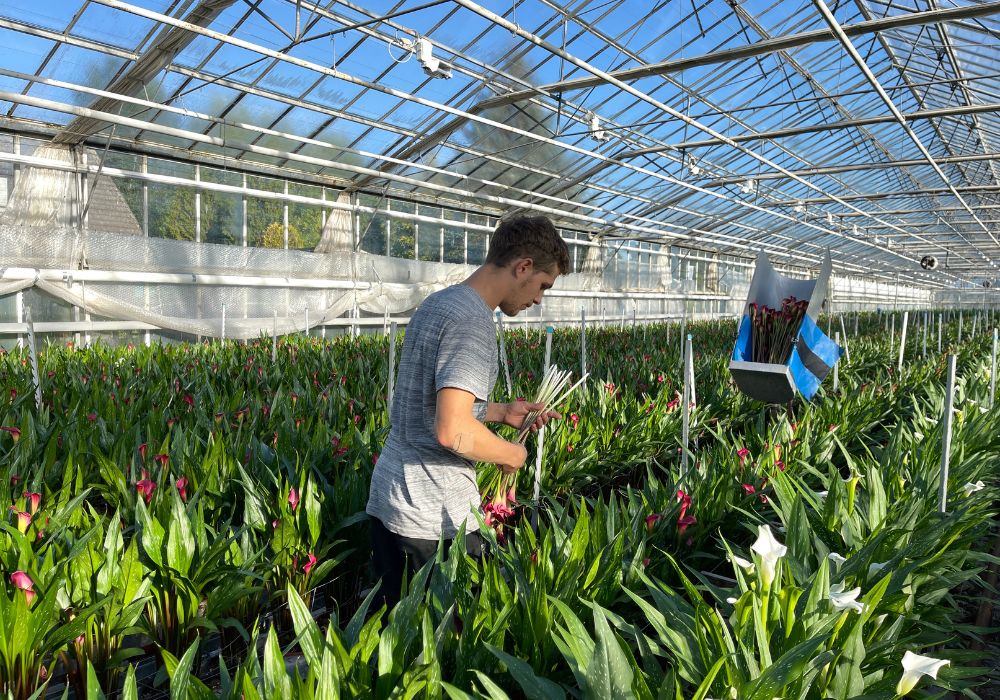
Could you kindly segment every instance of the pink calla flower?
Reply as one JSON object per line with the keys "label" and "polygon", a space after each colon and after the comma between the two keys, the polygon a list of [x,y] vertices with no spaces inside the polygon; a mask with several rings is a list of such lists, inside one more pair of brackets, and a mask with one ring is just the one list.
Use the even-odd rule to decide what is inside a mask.
{"label": "pink calla flower", "polygon": [[139,445],[138,450],[141,462],[144,462],[146,458],[146,455],[148,447],[147,443],[143,443]]}
{"label": "pink calla flower", "polygon": [[36,594],[33,589],[33,582],[29,576],[23,571],[16,571],[11,574],[11,581],[20,590],[24,591],[28,604],[30,605]]}
{"label": "pink calla flower", "polygon": [[185,503],[187,499],[186,488],[189,482],[186,478],[183,476],[176,480],[175,484],[180,496]]}
{"label": "pink calla flower", "polygon": [[168,454],[162,453],[154,456],[154,461],[158,462],[162,466],[166,466],[168,463],[170,458]]}
{"label": "pink calla flower", "polygon": [[303,566],[303,570],[308,577],[311,570],[315,565],[317,563],[317,559],[313,553],[309,553],[306,563]]}
{"label": "pink calla flower", "polygon": [[21,433],[20,429],[16,427],[0,426],[0,431],[7,432],[10,434],[12,438],[15,443],[20,439]]}
{"label": "pink calla flower", "polygon": [[683,534],[688,527],[697,523],[696,517],[692,516],[685,516],[678,519],[678,535]]}
{"label": "pink calla flower", "polygon": [[296,510],[299,503],[299,496],[296,489],[293,487],[290,491],[288,497],[288,502],[293,512]]}
{"label": "pink calla flower", "polygon": [[653,528],[658,521],[661,517],[661,515],[655,513],[649,515],[645,517],[645,524],[647,532],[651,532]]}

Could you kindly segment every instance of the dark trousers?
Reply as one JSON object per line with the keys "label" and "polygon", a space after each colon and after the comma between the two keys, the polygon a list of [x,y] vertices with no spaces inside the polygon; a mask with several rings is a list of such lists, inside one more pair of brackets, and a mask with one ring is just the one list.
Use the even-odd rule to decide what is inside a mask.
{"label": "dark trousers", "polygon": [[[414,574],[425,564],[436,556],[438,540],[426,540],[403,537],[388,530],[380,520],[374,517],[369,517],[373,554],[372,572],[375,580],[381,579],[380,595],[375,600],[386,604],[386,614],[382,620],[387,621],[388,612],[399,602],[404,571],[408,572],[408,580],[412,581]],[[477,531],[465,534],[466,552],[475,559],[481,559],[483,550],[481,534]],[[446,553],[453,541],[449,539],[444,542]]]}

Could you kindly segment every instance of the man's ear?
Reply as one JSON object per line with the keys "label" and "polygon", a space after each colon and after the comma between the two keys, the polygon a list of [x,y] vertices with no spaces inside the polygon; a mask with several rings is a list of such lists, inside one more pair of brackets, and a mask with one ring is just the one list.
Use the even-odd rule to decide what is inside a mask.
{"label": "man's ear", "polygon": [[522,258],[516,259],[513,264],[513,270],[516,276],[526,274],[530,274],[533,270],[533,260],[530,258]]}

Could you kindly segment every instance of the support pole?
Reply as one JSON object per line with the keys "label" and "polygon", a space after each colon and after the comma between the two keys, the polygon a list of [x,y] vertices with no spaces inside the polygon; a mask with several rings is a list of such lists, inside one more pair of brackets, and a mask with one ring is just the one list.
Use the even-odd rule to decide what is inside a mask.
{"label": "support pole", "polygon": [[994,327],[993,332],[992,355],[990,381],[990,408],[994,407],[996,388],[997,349],[998,345],[998,329]]}
{"label": "support pole", "polygon": [[398,329],[397,322],[391,322],[389,332],[388,365],[388,380],[387,407],[391,415],[391,409],[394,392],[395,366],[396,342]]}
{"label": "support pole", "polygon": [[850,360],[849,344],[844,322],[843,316],[842,314],[839,318],[841,329],[841,331],[844,343],[844,348],[847,361],[849,362]]}
{"label": "support pole", "polygon": [[960,311],[959,316],[959,321],[957,339],[957,344],[961,344],[962,340],[963,333],[964,317],[964,312]]}
{"label": "support pole", "polygon": [[904,311],[899,350],[899,354],[897,372],[901,373],[903,365],[906,338],[907,334],[908,319],[909,313],[908,311]]}
{"label": "support pole", "polygon": [[35,393],[36,407],[40,412],[42,409],[42,392],[41,388],[35,332],[30,308],[26,308],[25,313],[27,328],[27,336],[29,352],[29,358],[31,367]]}
{"label": "support pole", "polygon": [[891,320],[891,329],[890,333],[891,345],[892,350],[895,351],[895,344],[896,340],[895,335],[895,317],[893,313]]}
{"label": "support pole", "polygon": [[226,305],[222,303],[221,324],[221,328],[220,337],[223,344],[226,338]]}
{"label": "support pole", "polygon": [[927,342],[928,320],[928,315],[925,311],[924,318],[923,328],[922,351],[922,359],[926,359],[927,351]]}
{"label": "support pole", "polygon": [[[537,443],[533,492],[533,501],[535,505],[531,515],[531,526],[537,532],[538,508],[538,503],[540,495],[540,489],[544,443],[546,428],[544,426],[537,431]],[[554,329],[552,325],[546,326],[546,335],[543,376],[548,372],[550,366],[552,342]]]}
{"label": "support pole", "polygon": [[272,364],[277,365],[277,338],[278,334],[277,330],[278,326],[277,321],[277,311],[273,311],[273,316],[272,348]]}
{"label": "support pole", "polygon": [[942,352],[943,323],[943,314],[939,312],[938,319],[938,345],[937,349],[938,353]]}
{"label": "support pole", "polygon": [[501,311],[496,311],[496,318],[500,348],[500,354],[504,372],[508,397],[512,396],[513,390],[511,377],[506,350],[505,339],[505,331]]}
{"label": "support pole", "polygon": [[951,442],[952,436],[952,427],[954,396],[954,390],[957,356],[949,353],[948,360],[948,369],[945,402],[945,411],[943,419],[943,433],[939,497],[939,512],[946,513],[947,497]]}
{"label": "support pole", "polygon": [[581,378],[587,375],[587,354],[586,331],[586,319],[585,308],[581,306]]}
{"label": "support pole", "polygon": [[691,353],[692,344],[690,336],[687,336],[684,343],[683,364],[684,369],[682,373],[684,380],[682,394],[682,455],[680,475],[682,480],[687,472],[689,456],[690,407],[690,391],[689,374],[687,370],[688,359]]}
{"label": "support pole", "polygon": [[[835,394],[838,390],[839,384],[839,362],[834,364],[833,370],[834,374],[833,379],[833,391]],[[835,332],[835,342],[839,347],[841,338],[840,337],[840,332]]]}

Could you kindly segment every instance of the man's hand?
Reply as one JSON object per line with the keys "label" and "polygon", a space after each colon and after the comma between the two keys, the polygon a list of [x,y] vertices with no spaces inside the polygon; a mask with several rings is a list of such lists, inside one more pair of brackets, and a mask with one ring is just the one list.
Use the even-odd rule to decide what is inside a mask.
{"label": "man's hand", "polygon": [[[522,401],[515,401],[504,405],[505,407],[504,414],[502,420],[503,423],[519,430],[522,428],[525,419],[529,412],[543,409],[545,404]],[[531,432],[537,432],[537,430],[547,424],[550,420],[562,418],[560,414],[554,411],[548,411],[538,416],[531,427]]]}
{"label": "man's hand", "polygon": [[517,445],[521,450],[523,455],[518,464],[502,464],[498,465],[503,473],[508,474],[515,472],[522,468],[525,464],[527,460],[527,449],[522,445],[518,443]]}

